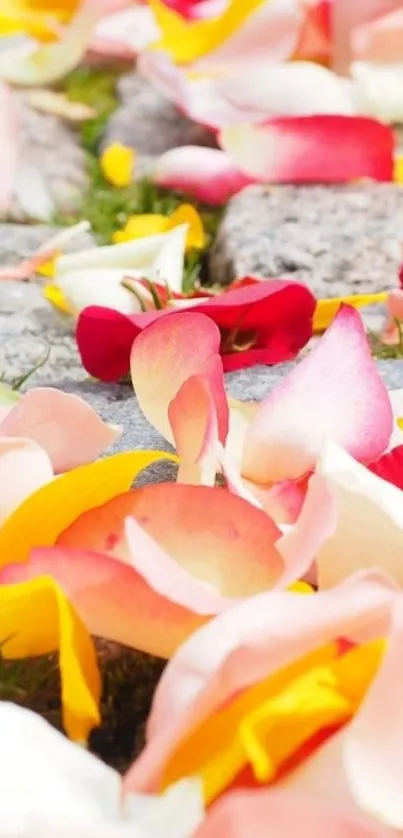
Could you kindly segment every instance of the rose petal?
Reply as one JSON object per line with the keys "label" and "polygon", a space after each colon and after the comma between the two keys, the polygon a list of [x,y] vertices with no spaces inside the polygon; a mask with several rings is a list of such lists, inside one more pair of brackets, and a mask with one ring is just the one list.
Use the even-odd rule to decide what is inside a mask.
{"label": "rose petal", "polygon": [[34,547],[53,545],[61,533],[75,521],[82,512],[100,505],[122,492],[127,491],[141,470],[161,459],[172,459],[172,455],[154,451],[137,451],[121,453],[79,468],[65,474],[34,492],[7,520],[0,530],[0,568],[5,566],[9,561],[18,562],[25,562]]}
{"label": "rose petal", "polygon": [[168,409],[168,416],[174,439],[175,445],[180,461],[178,476],[178,481],[187,484],[214,486],[218,465],[215,450],[215,445],[218,441],[218,425],[214,399],[207,379],[202,376],[196,375],[185,380],[177,394],[171,402]]}
{"label": "rose petal", "polygon": [[359,631],[367,637],[377,637],[386,628],[390,607],[397,594],[386,582],[369,575],[353,577],[337,589],[307,597],[287,592],[270,592],[251,599],[219,616],[200,630],[184,644],[164,673],[156,692],[148,728],[149,742],[144,752],[126,776],[125,785],[127,789],[133,788],[150,790],[157,787],[160,776],[172,752],[192,729],[239,690],[256,682],[335,638],[353,636]]}
{"label": "rose petal", "polygon": [[49,456],[55,473],[60,473],[94,460],[119,438],[121,431],[116,427],[111,426],[101,420],[89,404],[77,396],[64,393],[54,388],[36,388],[23,395],[19,402],[0,423],[0,435],[14,437],[26,437],[36,442]]}
{"label": "rose petal", "polygon": [[403,445],[400,445],[391,451],[383,455],[379,460],[368,467],[371,472],[379,477],[383,480],[393,484],[395,486],[401,490],[403,490]]}
{"label": "rose petal", "polygon": [[240,170],[251,177],[264,182],[277,183],[343,183],[367,177],[380,181],[391,181],[393,177],[394,134],[389,127],[369,118],[327,115],[314,116],[286,117],[271,120],[260,126],[242,124],[225,128],[220,133],[219,143]]}
{"label": "rose petal", "polygon": [[217,416],[219,439],[224,442],[228,431],[228,407],[225,393],[221,359],[219,355],[220,334],[216,325],[203,315],[191,312],[181,312],[167,315],[151,325],[138,336],[133,346],[131,356],[131,372],[133,384],[141,409],[148,420],[167,440],[174,442],[168,415],[169,405],[178,393],[183,383],[193,375],[203,375],[208,381],[211,394],[214,400]]}
{"label": "rose petal", "polygon": [[376,460],[386,449],[392,430],[392,412],[387,391],[380,378],[370,353],[360,315],[350,308],[344,305],[328,330],[306,358],[264,399],[250,425],[245,438],[242,466],[243,476],[266,486],[271,481],[301,477],[313,468],[326,438],[330,437],[360,461],[369,462]]}
{"label": "rose petal", "polygon": [[330,838],[380,838],[379,825],[373,821],[372,826],[365,817],[351,815],[335,806],[327,806],[316,800],[295,792],[279,789],[274,790],[242,791],[229,793],[212,807],[205,822],[196,833],[195,838],[238,838],[244,838],[245,834],[253,838],[267,838],[267,827],[270,823],[270,838],[310,838],[315,834],[326,836]]}
{"label": "rose petal", "polygon": [[317,467],[317,474],[324,478],[326,494],[330,491],[331,501],[335,509],[335,533],[324,543],[317,556],[318,578],[320,587],[333,586],[359,568],[379,567],[399,583],[403,583],[403,568],[401,558],[403,542],[403,493],[393,485],[382,480],[336,446],[329,443],[326,447]]}
{"label": "rose petal", "polygon": [[63,723],[70,737],[78,741],[85,742],[91,729],[100,723],[99,706],[101,686],[94,647],[85,626],[77,616],[65,595],[51,578],[43,576],[38,579],[14,585],[7,585],[2,578],[0,586],[0,642],[2,658],[13,660],[47,654],[59,650],[59,664],[62,682]]}
{"label": "rose petal", "polygon": [[17,118],[15,111],[14,104],[11,92],[6,84],[0,83],[0,110],[2,115],[0,141],[2,151],[1,160],[0,195],[0,210],[3,217],[8,211],[14,188],[14,183],[18,162],[18,154],[17,135],[18,131]]}
{"label": "rose petal", "polygon": [[374,21],[381,16],[401,8],[401,0],[355,0],[354,4],[346,0],[337,0],[332,9],[333,25],[333,60],[335,72],[347,74],[350,63],[354,56],[354,30],[368,22]]}
{"label": "rose petal", "polygon": [[217,588],[223,596],[238,598],[272,587],[282,573],[283,565],[273,544],[281,533],[268,516],[236,497],[219,488],[188,486],[173,483],[146,486],[115,498],[83,515],[72,523],[58,539],[57,544],[62,547],[90,550],[100,554],[107,553],[125,562],[133,562],[128,554],[123,523],[128,516],[133,517],[170,557],[192,576]]}
{"label": "rose petal", "polygon": [[33,441],[26,439],[4,438],[0,437],[0,525],[4,522],[18,507],[25,499],[40,487],[50,482],[53,478],[52,465],[45,451]]}
{"label": "rose petal", "polygon": [[165,188],[178,190],[200,201],[214,205],[222,205],[243,188],[253,182],[252,178],[240,172],[229,156],[219,149],[205,148],[194,146],[184,146],[179,148],[168,151],[159,158],[153,172],[153,179],[156,184]]}

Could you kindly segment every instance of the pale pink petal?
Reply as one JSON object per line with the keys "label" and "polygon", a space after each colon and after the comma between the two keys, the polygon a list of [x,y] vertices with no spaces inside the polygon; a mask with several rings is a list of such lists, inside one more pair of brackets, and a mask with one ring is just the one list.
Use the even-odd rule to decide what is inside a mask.
{"label": "pale pink petal", "polygon": [[136,339],[133,345],[131,356],[131,372],[133,384],[141,409],[151,424],[170,442],[174,442],[168,414],[169,406],[186,380],[195,375],[202,376],[208,381],[210,392],[214,400],[218,424],[219,439],[224,442],[228,431],[228,408],[224,385],[222,362],[219,353],[221,337],[218,327],[205,315],[185,311],[164,316],[145,329]]}
{"label": "pale pink petal", "polygon": [[366,462],[374,461],[386,450],[392,431],[393,418],[388,393],[382,382],[370,353],[360,315],[352,308],[343,306],[330,327],[315,347],[261,404],[247,431],[243,453],[242,472],[245,477],[263,485],[285,479],[299,478],[313,469],[326,438],[330,437],[359,460]]}
{"label": "pale pink petal", "polygon": [[[127,518],[125,524],[125,532],[131,559],[132,566],[155,593],[182,607],[186,608],[196,614],[205,615],[212,615],[223,611],[231,604],[231,600],[220,595],[217,589],[212,585],[197,579],[173,559],[159,545],[138,523],[134,518]],[[232,604],[237,602],[233,599]]]}
{"label": "pale pink petal", "polygon": [[233,160],[233,164],[250,177],[269,183],[343,183],[364,178],[370,178],[381,181],[391,181],[393,177],[394,134],[389,127],[375,120],[364,117],[322,114],[318,116],[285,117],[269,120],[263,125],[241,124],[225,128],[220,132],[219,143]]}
{"label": "pale pink petal", "polygon": [[312,540],[313,544],[325,538],[316,555],[319,587],[326,588],[333,586],[357,570],[378,567],[401,585],[403,584],[403,492],[395,486],[385,481],[357,462],[344,451],[329,443],[318,463],[316,476],[312,478],[308,491],[307,505],[311,505],[311,521],[314,526],[313,497],[309,498],[311,492],[315,493],[316,504],[320,519],[328,517],[327,528],[321,522]]}
{"label": "pale pink petal", "polygon": [[151,8],[145,5],[137,5],[133,7],[125,8],[112,14],[105,15],[95,28],[94,34],[90,44],[92,50],[107,56],[131,58],[157,40],[159,36],[159,30],[152,12]]}
{"label": "pale pink petal", "polygon": [[181,191],[200,201],[215,205],[225,204],[235,194],[248,185],[253,182],[253,178],[241,173],[227,155],[222,150],[190,146],[184,146],[169,151],[162,155],[157,162],[153,175],[154,182],[163,187]]}
{"label": "pale pink petal", "polygon": [[211,808],[205,822],[196,832],[195,838],[257,838],[311,838],[316,835],[321,838],[381,838],[387,838],[387,830],[380,831],[379,824],[358,814],[352,815],[338,807],[328,806],[313,798],[294,792],[281,789],[261,789],[257,791],[241,791],[228,793]]}
{"label": "pale pink petal", "polygon": [[371,22],[356,27],[352,32],[351,42],[354,58],[379,64],[399,63],[403,62],[403,10],[399,8],[394,11],[382,16]]}
{"label": "pale pink petal", "polygon": [[94,460],[110,446],[120,435],[121,430],[103,422],[87,402],[75,395],[66,394],[54,388],[37,388],[25,393],[17,404],[0,423],[0,434],[4,436],[25,437],[35,441],[46,451],[52,463],[55,473],[61,473]]}
{"label": "pale pink petal", "polygon": [[174,651],[206,618],[187,609],[155,592],[134,568],[112,557],[81,550],[72,550],[53,547],[34,550],[28,563],[8,566],[0,573],[0,584],[15,583],[43,575],[50,575],[59,583],[90,632],[95,635],[153,655],[169,657]]}
{"label": "pale pink petal", "polygon": [[397,421],[399,419],[403,419],[403,388],[400,389],[389,391],[389,396],[393,414],[394,425],[392,435],[389,442],[388,449],[390,451],[394,448],[403,444],[403,429],[398,426]]}
{"label": "pale pink petal", "polygon": [[177,481],[188,484],[200,484],[214,486],[218,464],[214,446],[218,443],[218,428],[217,415],[213,396],[207,379],[201,376],[195,375],[186,380],[169,406],[168,414],[176,448],[180,461]]}
{"label": "pale pink petal", "polygon": [[332,9],[334,38],[333,49],[333,61],[335,72],[348,73],[349,66],[354,57],[354,43],[353,36],[354,30],[366,23],[373,21],[393,11],[401,8],[401,0],[353,0],[336,0],[333,4]]}
{"label": "pale pink petal", "polygon": [[386,824],[399,830],[403,830],[403,800],[401,780],[403,773],[403,690],[402,667],[403,632],[403,598],[401,594],[393,609],[390,636],[379,672],[368,691],[359,711],[349,726],[345,741],[344,765],[354,798],[363,810],[377,817]]}
{"label": "pale pink petal", "polygon": [[0,437],[0,524],[2,524],[17,507],[31,494],[43,485],[49,482],[53,477],[52,465],[46,452],[36,443],[27,439],[22,439]]}
{"label": "pale pink petal", "polygon": [[307,654],[318,646],[338,637],[362,635],[376,637],[386,630],[390,608],[397,595],[392,585],[376,576],[357,575],[338,588],[312,596],[273,591],[250,599],[217,617],[190,638],[182,647],[165,671],[156,692],[148,728],[148,745],[126,777],[126,787],[150,790],[158,787],[158,780],[169,756],[191,729],[241,689],[253,684],[299,657]]}
{"label": "pale pink petal", "polygon": [[9,87],[5,84],[0,82],[0,111],[1,115],[0,128],[0,143],[1,151],[0,174],[0,212],[2,216],[7,213],[12,197],[17,169],[18,161],[18,131],[17,118],[11,91]]}

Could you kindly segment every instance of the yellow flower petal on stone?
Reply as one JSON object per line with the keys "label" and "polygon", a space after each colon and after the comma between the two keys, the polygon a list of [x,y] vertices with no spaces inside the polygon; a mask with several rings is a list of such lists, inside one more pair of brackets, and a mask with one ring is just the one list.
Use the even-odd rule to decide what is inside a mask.
{"label": "yellow flower petal on stone", "polygon": [[61,680],[63,723],[68,735],[76,741],[85,743],[92,728],[100,724],[99,705],[101,690],[101,682],[93,643],[85,627],[57,583],[49,577],[44,576],[27,582],[0,586],[0,653],[3,658],[11,660],[30,658],[58,651]]}
{"label": "yellow flower petal on stone", "polygon": [[167,232],[168,229],[172,229],[169,226],[169,218],[161,214],[151,214],[142,214],[130,216],[123,230],[114,233],[113,238],[114,243],[119,243]]}
{"label": "yellow flower petal on stone", "polygon": [[0,35],[24,34],[43,41],[53,40],[57,39],[56,26],[62,24],[67,23],[78,9],[79,0],[31,0],[0,0]]}
{"label": "yellow flower petal on stone", "polygon": [[57,309],[62,312],[66,314],[74,315],[75,312],[63,293],[57,286],[52,284],[44,286],[43,290],[43,294],[46,299]]}
{"label": "yellow flower petal on stone", "polygon": [[122,188],[129,186],[133,178],[133,172],[136,155],[134,149],[117,142],[107,147],[103,153],[100,159],[101,170],[106,180],[114,186]]}
{"label": "yellow flower petal on stone", "polygon": [[176,456],[156,451],[135,451],[121,453],[75,469],[58,477],[35,492],[9,517],[0,530],[0,568],[8,564],[27,561],[30,552],[34,547],[54,545],[58,536],[84,512],[100,505],[128,490],[141,471],[158,460],[169,459],[176,462]]}
{"label": "yellow flower petal on stone", "polygon": [[393,178],[395,183],[399,184],[403,184],[403,154],[401,154],[396,157],[394,168]]}
{"label": "yellow flower petal on stone", "polygon": [[313,325],[315,332],[321,332],[328,328],[328,327],[336,315],[341,304],[346,304],[358,309],[373,304],[381,304],[386,302],[388,297],[388,292],[381,292],[376,294],[370,294],[354,295],[318,300],[315,311]]}
{"label": "yellow flower petal on stone", "polygon": [[187,249],[202,249],[205,245],[205,237],[202,219],[197,211],[191,204],[186,203],[179,206],[168,219],[169,225],[168,230],[185,223],[189,225],[186,244]]}
{"label": "yellow flower petal on stone", "polygon": [[52,258],[40,265],[36,269],[37,274],[46,278],[53,278],[55,274],[55,265],[56,259],[60,258],[63,254],[59,252],[52,257]]}
{"label": "yellow flower petal on stone", "polygon": [[274,781],[279,770],[292,757],[317,733],[331,725],[346,723],[356,712],[378,668],[384,649],[383,641],[374,641],[355,648],[340,657],[337,644],[329,644],[246,690],[237,698],[205,720],[174,752],[164,772],[162,787],[166,788],[170,783],[183,776],[200,776],[203,782],[206,803],[210,803],[227,788],[247,765],[251,765],[257,780],[266,783]]}
{"label": "yellow flower petal on stone", "polygon": [[161,39],[149,48],[166,51],[177,64],[186,64],[194,61],[217,48],[245,23],[249,16],[253,14],[265,0],[231,0],[223,13],[216,18],[189,22],[173,11],[161,0],[149,0],[152,9],[157,23],[163,34]]}

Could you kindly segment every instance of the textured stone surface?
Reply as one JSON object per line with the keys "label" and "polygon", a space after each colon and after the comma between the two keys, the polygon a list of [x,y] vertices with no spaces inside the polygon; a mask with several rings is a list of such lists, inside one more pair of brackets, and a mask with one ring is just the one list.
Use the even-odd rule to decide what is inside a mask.
{"label": "textured stone surface", "polygon": [[121,105],[111,117],[104,141],[104,146],[117,141],[133,147],[142,154],[157,155],[175,147],[189,144],[204,145],[215,145],[212,133],[192,122],[178,112],[176,108],[144,78],[134,71],[124,76],[119,82],[118,89]]}
{"label": "textured stone surface", "polygon": [[14,198],[7,214],[9,220],[22,221],[33,219],[41,221],[49,219],[55,212],[68,213],[75,211],[80,206],[81,200],[88,183],[85,167],[85,154],[80,145],[79,139],[75,131],[56,116],[34,110],[24,100],[21,94],[15,94],[18,128],[19,163]]}
{"label": "textured stone surface", "polygon": [[348,294],[380,291],[394,286],[401,254],[401,246],[403,223],[403,189],[390,184],[369,184],[360,186],[332,187],[302,187],[286,186],[273,188],[256,186],[249,187],[231,200],[210,257],[210,264],[213,280],[224,284],[236,277],[252,274],[267,277],[293,278],[305,282],[318,296],[327,297]]}

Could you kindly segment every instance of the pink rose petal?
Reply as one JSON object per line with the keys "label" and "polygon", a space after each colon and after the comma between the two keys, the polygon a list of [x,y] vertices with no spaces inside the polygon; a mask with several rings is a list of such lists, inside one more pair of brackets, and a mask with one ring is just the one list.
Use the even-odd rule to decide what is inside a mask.
{"label": "pink rose petal", "polygon": [[27,497],[39,488],[53,479],[53,472],[51,463],[47,454],[36,442],[24,438],[0,437],[0,525],[4,522],[9,516]]}
{"label": "pink rose petal", "polygon": [[4,436],[25,437],[33,440],[46,451],[52,463],[55,473],[61,473],[94,460],[120,436],[120,430],[109,425],[101,420],[89,404],[77,396],[64,393],[54,388],[36,388],[26,393],[0,423],[0,434]]}
{"label": "pink rose petal", "polygon": [[200,201],[215,205],[221,205],[225,203],[235,194],[255,180],[240,172],[226,153],[218,149],[213,149],[194,146],[184,146],[179,148],[168,151],[159,158],[153,173],[153,181],[163,187],[178,190]]}
{"label": "pink rose petal", "polygon": [[201,484],[214,486],[217,470],[217,457],[215,451],[215,446],[218,441],[218,428],[217,415],[213,396],[207,379],[201,376],[195,375],[186,380],[169,406],[168,413],[176,448],[180,461],[178,476],[178,482],[190,484]]}
{"label": "pink rose petal", "polygon": [[363,117],[323,115],[316,116],[284,117],[270,120],[263,125],[242,124],[225,128],[220,132],[219,143],[240,170],[252,178],[269,183],[344,183],[363,178],[370,178],[380,181],[391,181],[393,177],[393,155],[395,142],[393,132],[389,127],[375,120]]}
{"label": "pink rose petal", "polygon": [[330,327],[315,347],[262,402],[246,433],[242,464],[243,475],[257,483],[265,485],[285,479],[298,478],[312,470],[321,451],[325,440],[328,436],[362,462],[373,462],[386,450],[392,430],[392,412],[387,391],[381,380],[371,356],[360,316],[353,308],[343,306]]}
{"label": "pink rose petal", "polygon": [[350,63],[354,57],[354,32],[365,24],[375,21],[379,18],[391,12],[401,8],[401,0],[353,0],[336,0],[333,4],[332,12],[333,22],[333,61],[335,72],[347,74]]}

